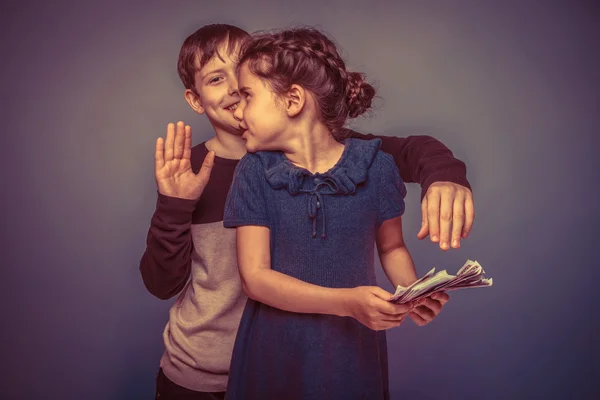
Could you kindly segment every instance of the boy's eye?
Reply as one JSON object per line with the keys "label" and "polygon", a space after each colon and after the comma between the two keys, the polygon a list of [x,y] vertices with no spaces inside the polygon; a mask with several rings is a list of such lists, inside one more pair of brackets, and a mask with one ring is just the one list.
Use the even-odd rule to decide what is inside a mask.
{"label": "boy's eye", "polygon": [[221,77],[215,77],[211,79],[210,79],[209,83],[214,83],[223,78]]}

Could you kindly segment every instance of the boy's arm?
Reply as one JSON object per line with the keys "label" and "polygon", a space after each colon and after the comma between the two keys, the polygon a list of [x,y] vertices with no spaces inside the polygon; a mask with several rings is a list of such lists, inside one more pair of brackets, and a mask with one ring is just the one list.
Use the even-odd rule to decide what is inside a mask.
{"label": "boy's arm", "polygon": [[466,176],[466,167],[465,163],[455,158],[450,150],[440,141],[430,136],[424,135],[403,137],[384,136],[369,134],[363,134],[347,129],[349,137],[366,140],[381,139],[382,143],[381,150],[393,156],[396,165],[404,182],[417,183],[422,187],[421,198],[422,200],[432,183],[441,181],[452,182],[472,190]]}
{"label": "boy's arm", "polygon": [[191,253],[193,246],[190,230],[192,219],[192,214],[198,201],[177,198],[166,196],[159,193],[157,207],[152,218],[150,227],[147,237],[147,246],[140,262],[140,270],[144,284],[150,293],[160,299],[167,300],[181,291],[187,282],[191,271]]}
{"label": "boy's arm", "polygon": [[430,136],[411,136],[404,138],[388,136],[367,135],[356,132],[345,128],[344,136],[366,140],[378,138],[382,140],[381,150],[393,156],[396,165],[404,182],[412,182],[421,184],[422,216],[422,226],[417,237],[423,240],[428,234],[433,242],[438,242],[443,250],[460,247],[460,238],[466,238],[472,227],[474,216],[474,206],[472,196],[471,187],[466,177],[466,167],[464,163],[454,157],[452,153],[444,144]]}

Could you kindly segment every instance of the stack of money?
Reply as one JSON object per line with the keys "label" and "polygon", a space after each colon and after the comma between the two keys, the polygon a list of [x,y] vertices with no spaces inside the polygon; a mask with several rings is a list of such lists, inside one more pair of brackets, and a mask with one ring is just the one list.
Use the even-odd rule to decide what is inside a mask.
{"label": "stack of money", "polygon": [[429,296],[436,292],[447,291],[466,288],[492,286],[493,280],[484,277],[485,272],[481,266],[477,261],[468,260],[456,275],[450,275],[444,270],[435,273],[435,267],[424,276],[416,281],[408,287],[398,286],[395,293],[389,301],[399,304],[407,303],[413,301]]}

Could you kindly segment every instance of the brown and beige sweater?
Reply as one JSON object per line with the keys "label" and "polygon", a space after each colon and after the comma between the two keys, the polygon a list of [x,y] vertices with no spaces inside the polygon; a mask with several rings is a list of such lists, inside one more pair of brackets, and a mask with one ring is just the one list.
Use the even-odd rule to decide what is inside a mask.
{"label": "brown and beige sweater", "polygon": [[[198,201],[173,198],[159,194],[156,208],[147,237],[147,247],[139,264],[144,283],[149,292],[161,299],[168,299],[180,294],[169,312],[169,318],[163,333],[165,348],[160,364],[166,376],[178,385],[200,392],[217,392],[226,390],[230,362],[235,336],[246,300],[237,270],[235,229],[223,228],[223,216],[226,199],[238,161],[216,157],[210,180]],[[365,139],[382,138],[382,151],[392,154],[404,181],[421,183],[423,197],[431,183],[438,181],[450,181],[470,188],[464,163],[456,159],[442,143],[428,136],[412,136],[405,138],[363,135],[349,130],[350,136]],[[204,142],[192,148],[192,169],[197,173],[208,151]]]}

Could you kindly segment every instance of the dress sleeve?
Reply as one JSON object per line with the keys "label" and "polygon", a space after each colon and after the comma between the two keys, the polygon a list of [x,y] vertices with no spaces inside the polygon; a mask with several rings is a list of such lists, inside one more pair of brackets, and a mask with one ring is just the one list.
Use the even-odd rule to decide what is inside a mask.
{"label": "dress sleeve", "polygon": [[388,154],[379,151],[377,158],[379,181],[378,189],[379,191],[379,210],[378,227],[387,220],[403,215],[405,208],[404,198],[406,195],[406,188],[404,183],[395,164],[393,157]]}
{"label": "dress sleeve", "polygon": [[238,226],[253,225],[270,227],[270,221],[267,208],[265,196],[266,180],[264,173],[264,169],[258,156],[249,153],[240,160],[235,171],[232,184],[229,190],[225,206],[224,215],[224,226],[227,228],[233,228]]}

